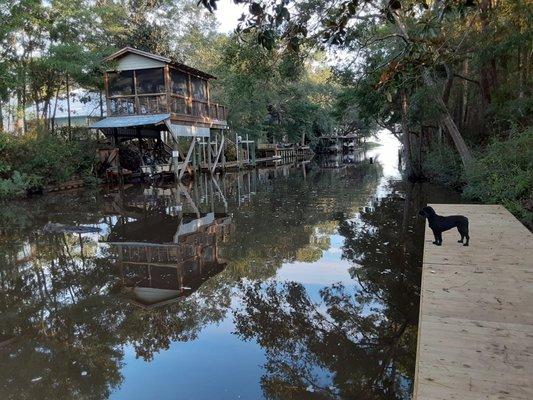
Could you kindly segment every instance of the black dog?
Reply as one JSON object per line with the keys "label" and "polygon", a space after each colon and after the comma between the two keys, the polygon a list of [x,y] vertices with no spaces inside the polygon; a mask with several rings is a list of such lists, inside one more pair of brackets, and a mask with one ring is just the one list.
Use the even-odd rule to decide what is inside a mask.
{"label": "black dog", "polygon": [[469,240],[468,217],[458,215],[450,216],[438,216],[432,207],[426,206],[418,214],[428,218],[429,226],[432,230],[434,234],[435,240],[433,244],[440,246],[442,243],[442,232],[457,227],[457,228],[462,238],[458,242],[463,244],[463,239],[466,238],[466,242],[462,246],[469,246]]}

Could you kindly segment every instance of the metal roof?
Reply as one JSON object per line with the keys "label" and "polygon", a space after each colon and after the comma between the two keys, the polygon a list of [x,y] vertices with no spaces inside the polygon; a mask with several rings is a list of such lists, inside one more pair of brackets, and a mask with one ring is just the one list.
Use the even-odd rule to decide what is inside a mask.
{"label": "metal roof", "polygon": [[125,47],[120,50],[104,58],[104,61],[110,61],[116,58],[118,58],[128,53],[132,53],[135,54],[160,61],[167,63],[171,63],[171,59],[166,57],[143,51],[130,47]]}
{"label": "metal roof", "polygon": [[175,61],[169,58],[143,51],[130,47],[125,47],[120,50],[114,53],[103,59],[104,63],[105,62],[111,61],[122,57],[129,53],[136,54],[140,56],[145,57],[166,63],[173,67],[197,76],[209,79],[216,79],[216,77],[208,73]]}
{"label": "metal roof", "polygon": [[155,125],[160,123],[170,118],[170,114],[154,114],[152,115],[140,115],[128,116],[112,117],[108,117],[93,124],[89,128],[99,129],[102,128],[117,128],[138,126]]}

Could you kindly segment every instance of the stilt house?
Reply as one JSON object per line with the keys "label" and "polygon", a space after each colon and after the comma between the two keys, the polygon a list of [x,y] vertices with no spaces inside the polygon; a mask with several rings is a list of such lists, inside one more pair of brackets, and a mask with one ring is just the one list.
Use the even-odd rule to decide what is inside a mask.
{"label": "stilt house", "polygon": [[[91,128],[98,129],[106,135],[115,146],[124,141],[137,139],[141,156],[151,155],[142,160],[142,164],[151,163],[155,167],[163,168],[172,165],[173,170],[181,176],[190,162],[196,143],[208,144],[211,151],[210,136],[222,134],[227,128],[227,108],[211,101],[210,94],[210,81],[216,77],[197,69],[175,62],[168,58],[135,49],[127,46],[103,60],[113,67],[104,73],[107,108],[107,118],[92,124]],[[178,153],[178,142],[179,138],[188,138],[189,143],[187,152]],[[210,151],[210,160],[216,157]]]}

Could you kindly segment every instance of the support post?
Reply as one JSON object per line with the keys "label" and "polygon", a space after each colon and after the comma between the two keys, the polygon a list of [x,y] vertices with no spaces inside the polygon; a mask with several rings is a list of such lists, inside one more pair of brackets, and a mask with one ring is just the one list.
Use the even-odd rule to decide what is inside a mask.
{"label": "support post", "polygon": [[136,134],[138,141],[138,145],[139,153],[141,161],[141,166],[145,165],[144,164],[142,146],[142,138],[141,134],[140,127],[136,127]]}
{"label": "support post", "polygon": [[256,143],[254,142],[251,147],[252,147],[252,151],[251,155],[252,159],[252,164],[255,168],[256,164]]}
{"label": "support post", "polygon": [[205,163],[206,164],[207,164],[206,147],[208,143],[208,141],[206,141],[206,138],[203,138],[202,143],[202,149],[203,161],[199,163],[199,171],[201,172],[202,165]]}
{"label": "support post", "polygon": [[218,128],[215,132],[215,154],[218,154],[218,149],[219,145],[218,138],[219,135]]}
{"label": "support post", "polygon": [[236,159],[237,169],[240,169],[239,160],[239,144],[238,135],[239,134],[235,133],[235,137],[236,155]]}
{"label": "support post", "polygon": [[222,140],[217,154],[213,165],[211,169],[211,173],[212,175],[214,174],[220,158],[221,154],[223,151],[225,143],[225,139],[223,134],[222,136]]}
{"label": "support post", "polygon": [[195,143],[196,139],[193,135],[191,142],[191,143],[179,174],[178,179],[181,180],[189,163],[190,158],[195,146]]}
{"label": "support post", "polygon": [[208,170],[211,170],[212,160],[212,152],[211,141],[211,137],[209,136],[208,140],[207,157],[207,164]]}
{"label": "support post", "polygon": [[222,140],[221,144],[222,158],[222,167],[225,171],[226,166],[226,162],[225,149],[226,146],[225,141],[225,134],[223,130],[222,133]]}
{"label": "support post", "polygon": [[249,140],[249,136],[250,135],[246,134],[246,140],[247,156],[247,163],[250,164],[250,153]]}

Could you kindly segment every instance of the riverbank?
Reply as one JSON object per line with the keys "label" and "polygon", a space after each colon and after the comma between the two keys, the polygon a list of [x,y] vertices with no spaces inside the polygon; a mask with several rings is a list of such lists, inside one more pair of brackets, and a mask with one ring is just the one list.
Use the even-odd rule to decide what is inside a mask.
{"label": "riverbank", "polygon": [[78,139],[73,139],[71,134],[65,131],[53,134],[36,131],[32,131],[19,136],[0,131],[0,200],[6,200],[24,197],[33,193],[42,193],[52,186],[61,185],[74,180],[80,184],[90,185],[95,184],[97,180],[93,172],[95,168],[96,140],[87,139],[88,135]]}
{"label": "riverbank", "polygon": [[533,127],[522,131],[514,131],[504,138],[495,138],[487,145],[479,148],[474,154],[474,160],[471,166],[464,168],[455,150],[444,144],[429,151],[426,155],[423,165],[425,175],[433,182],[445,185],[461,191],[465,199],[486,204],[500,204],[504,206],[524,224],[531,230],[533,226],[533,165]]}

